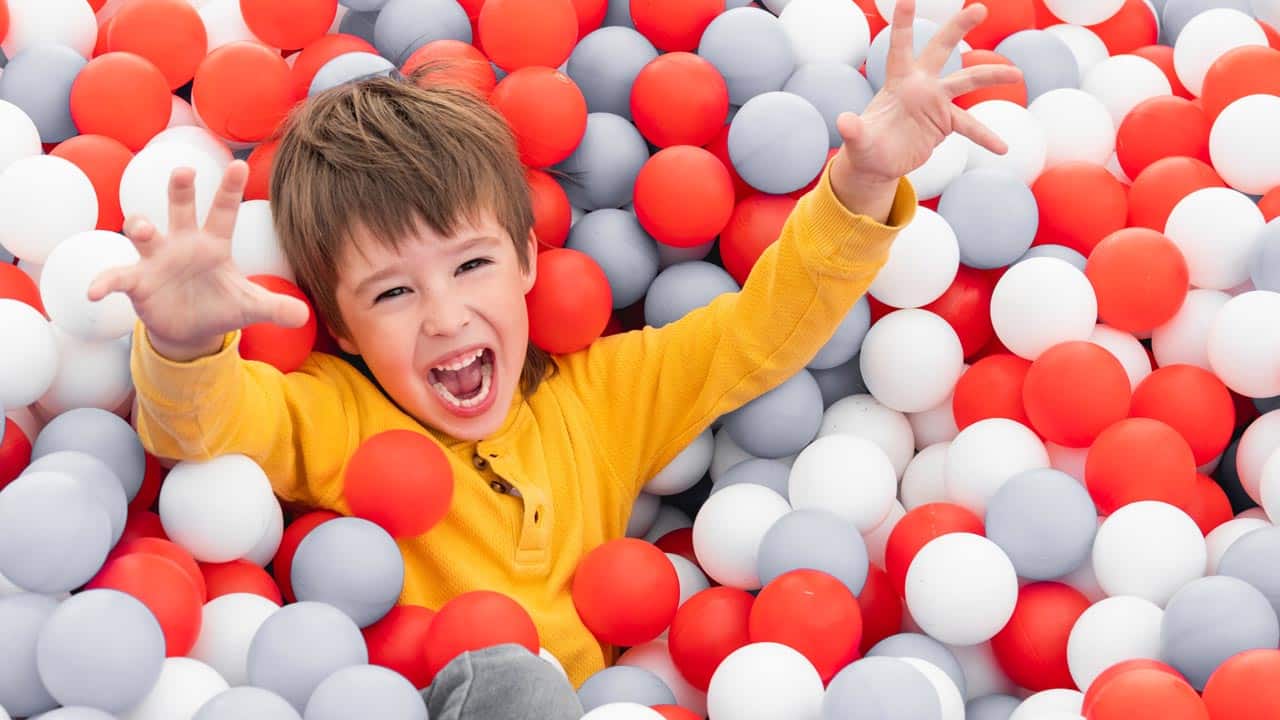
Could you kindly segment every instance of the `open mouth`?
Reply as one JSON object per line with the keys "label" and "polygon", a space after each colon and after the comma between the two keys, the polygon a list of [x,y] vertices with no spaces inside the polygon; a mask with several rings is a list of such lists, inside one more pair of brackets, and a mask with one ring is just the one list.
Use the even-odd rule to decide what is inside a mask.
{"label": "open mouth", "polygon": [[486,347],[478,350],[468,356],[453,361],[447,365],[434,367],[429,372],[429,383],[446,405],[461,410],[467,410],[478,407],[487,400],[492,388],[492,381],[495,356],[492,349]]}

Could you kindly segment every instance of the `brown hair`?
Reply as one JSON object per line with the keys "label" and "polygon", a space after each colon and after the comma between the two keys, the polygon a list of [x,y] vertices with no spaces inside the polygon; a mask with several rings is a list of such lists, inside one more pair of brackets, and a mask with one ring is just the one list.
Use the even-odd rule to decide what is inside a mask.
{"label": "brown hair", "polygon": [[[311,299],[319,316],[335,335],[350,336],[336,302],[337,263],[355,228],[362,227],[391,248],[398,248],[421,221],[441,235],[452,234],[460,221],[475,220],[475,214],[488,209],[512,239],[522,271],[530,268],[528,239],[534,220],[528,184],[513,135],[504,118],[481,96],[467,89],[430,81],[440,66],[426,66],[409,77],[376,77],[350,82],[309,98],[295,109],[280,127],[270,186],[275,227],[300,287]],[[521,390],[528,395],[556,368],[549,354],[530,343],[521,377]]]}

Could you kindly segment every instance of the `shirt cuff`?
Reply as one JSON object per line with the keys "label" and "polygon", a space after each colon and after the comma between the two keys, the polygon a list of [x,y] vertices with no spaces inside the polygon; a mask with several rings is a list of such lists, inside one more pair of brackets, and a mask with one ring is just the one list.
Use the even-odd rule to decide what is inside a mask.
{"label": "shirt cuff", "polygon": [[899,232],[914,219],[918,201],[913,187],[906,177],[900,178],[889,215],[885,223],[881,223],[868,216],[852,212],[836,197],[830,178],[831,163],[827,163],[817,186],[800,200],[806,223],[806,235],[815,260],[826,270],[838,273],[865,272],[869,264],[878,268],[887,261],[891,244]]}
{"label": "shirt cuff", "polygon": [[240,359],[238,347],[240,336],[239,330],[224,335],[221,347],[214,353],[187,361],[179,362],[166,357],[159,353],[150,342],[145,326],[140,321],[135,324],[132,340],[131,369],[138,395],[151,402],[173,405],[193,402],[201,397],[211,385],[216,385],[218,376],[224,373],[229,366]]}

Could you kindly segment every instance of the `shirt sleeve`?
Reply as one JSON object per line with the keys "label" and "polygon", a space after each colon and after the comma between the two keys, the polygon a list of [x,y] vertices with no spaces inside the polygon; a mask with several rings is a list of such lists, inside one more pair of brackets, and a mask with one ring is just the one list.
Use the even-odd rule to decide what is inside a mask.
{"label": "shirt sleeve", "polygon": [[824,345],[885,264],[893,238],[914,216],[917,199],[909,182],[902,178],[886,224],[845,209],[833,192],[827,169],[815,188],[799,200],[776,241],[764,251],[740,291],[723,294],[671,324],[604,337],[585,350],[558,358],[561,371],[580,398],[598,437],[600,448],[617,477],[635,493],[716,419],[776,387],[804,368]]}

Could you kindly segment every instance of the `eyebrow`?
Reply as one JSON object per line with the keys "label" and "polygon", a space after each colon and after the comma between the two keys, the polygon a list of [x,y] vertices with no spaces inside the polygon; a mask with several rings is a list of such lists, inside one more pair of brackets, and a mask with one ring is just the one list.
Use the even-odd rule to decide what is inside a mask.
{"label": "eyebrow", "polygon": [[[399,272],[402,268],[402,264],[397,261],[378,270],[367,276],[357,284],[353,292],[357,296],[363,295],[369,287]],[[456,254],[460,254],[481,245],[488,245],[498,241],[496,237],[489,235],[470,236],[454,245],[452,251]]]}

